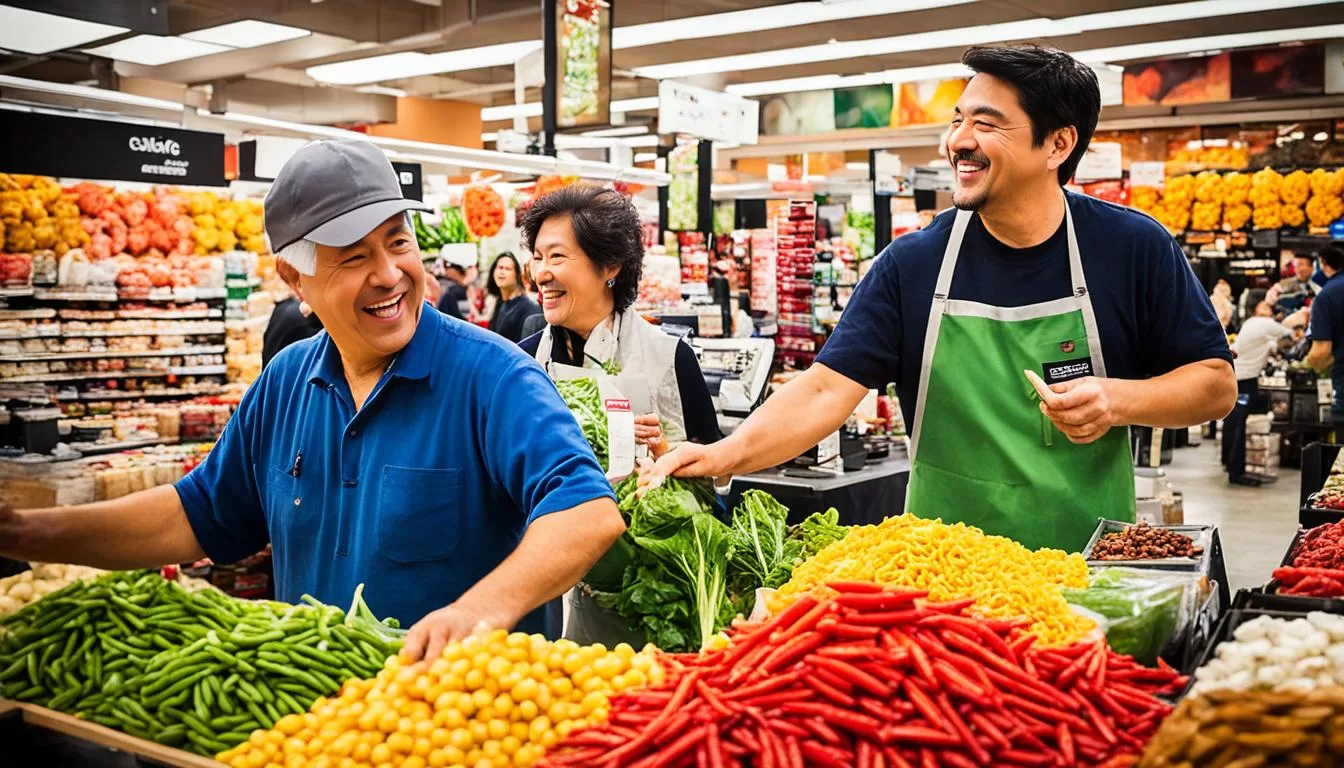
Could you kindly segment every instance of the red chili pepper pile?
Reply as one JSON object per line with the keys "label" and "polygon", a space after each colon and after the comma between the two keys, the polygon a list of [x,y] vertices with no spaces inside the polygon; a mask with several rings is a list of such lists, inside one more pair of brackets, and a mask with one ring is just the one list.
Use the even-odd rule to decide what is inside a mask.
{"label": "red chili pepper pile", "polygon": [[928,604],[922,591],[888,591],[867,583],[831,583],[842,594],[824,601],[807,595],[765,623],[739,625],[728,649],[700,655],[670,657],[680,663],[665,686],[613,696],[607,724],[574,733],[549,753],[541,765],[647,768],[803,768],[914,768],[989,766],[1126,766],[1135,759],[1171,708],[1153,695],[1179,691],[1187,681],[1168,667],[1149,669],[1110,651],[1102,641],[1059,649],[1035,649],[1022,621],[980,620],[963,614],[973,600]]}
{"label": "red chili pepper pile", "polygon": [[1344,521],[1311,528],[1302,536],[1293,555],[1292,566],[1276,569],[1271,576],[1281,584],[1277,592],[1284,594],[1319,597],[1344,597]]}

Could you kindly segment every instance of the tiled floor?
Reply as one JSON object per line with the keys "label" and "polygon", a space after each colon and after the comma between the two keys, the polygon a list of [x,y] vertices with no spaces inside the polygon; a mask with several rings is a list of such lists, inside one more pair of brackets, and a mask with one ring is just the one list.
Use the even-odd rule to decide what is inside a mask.
{"label": "tiled floor", "polygon": [[1282,468],[1278,482],[1256,488],[1229,485],[1220,465],[1217,442],[1206,439],[1201,446],[1177,449],[1172,463],[1165,468],[1167,477],[1184,496],[1185,522],[1218,525],[1232,591],[1263,584],[1280,561],[1296,530],[1299,487],[1299,472]]}

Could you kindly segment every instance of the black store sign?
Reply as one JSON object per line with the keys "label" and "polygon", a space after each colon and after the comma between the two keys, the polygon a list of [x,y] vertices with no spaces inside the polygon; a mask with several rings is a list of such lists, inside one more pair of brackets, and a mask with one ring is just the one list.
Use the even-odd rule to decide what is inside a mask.
{"label": "black store sign", "polygon": [[138,124],[12,111],[6,111],[0,118],[6,140],[0,143],[0,171],[52,176],[196,186],[227,186],[224,174],[224,135]]}
{"label": "black store sign", "polygon": [[392,161],[392,165],[398,176],[403,198],[422,202],[424,198],[423,185],[423,175],[422,166],[417,163],[407,163]]}

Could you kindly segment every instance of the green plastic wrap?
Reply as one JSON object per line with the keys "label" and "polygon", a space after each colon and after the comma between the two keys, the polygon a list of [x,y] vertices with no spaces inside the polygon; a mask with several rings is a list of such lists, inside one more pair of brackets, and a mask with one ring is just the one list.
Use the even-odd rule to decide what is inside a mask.
{"label": "green plastic wrap", "polygon": [[1116,653],[1131,655],[1142,664],[1154,666],[1159,655],[1170,641],[1181,636],[1182,631],[1192,618],[1205,580],[1200,574],[1146,569],[1101,567],[1093,569],[1087,590],[1063,590],[1068,603],[1090,609],[1108,620],[1107,642]]}

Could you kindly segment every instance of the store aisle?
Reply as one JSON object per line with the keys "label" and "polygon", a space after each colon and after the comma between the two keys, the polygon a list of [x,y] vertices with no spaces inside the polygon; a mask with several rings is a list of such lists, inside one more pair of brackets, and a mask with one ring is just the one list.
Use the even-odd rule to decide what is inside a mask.
{"label": "store aisle", "polygon": [[1212,524],[1219,526],[1232,591],[1262,585],[1279,563],[1297,527],[1297,508],[1299,489],[1299,471],[1281,468],[1278,482],[1257,488],[1229,485],[1219,462],[1218,442],[1206,440],[1201,446],[1176,450],[1172,464],[1165,468],[1169,479],[1184,495],[1185,519],[1187,523]]}

